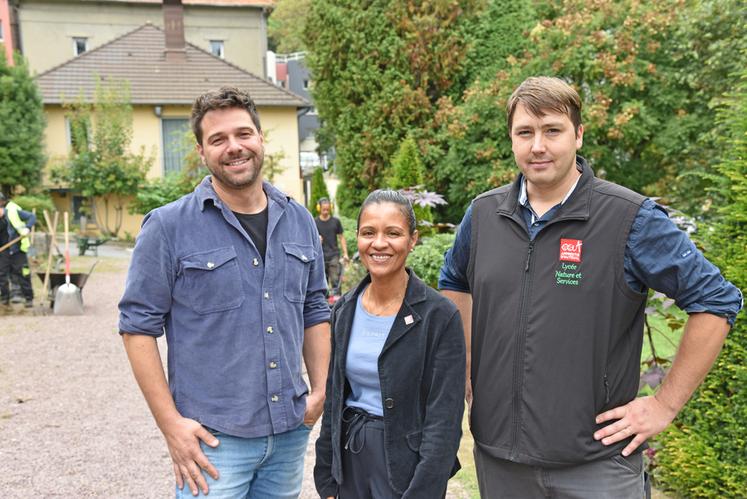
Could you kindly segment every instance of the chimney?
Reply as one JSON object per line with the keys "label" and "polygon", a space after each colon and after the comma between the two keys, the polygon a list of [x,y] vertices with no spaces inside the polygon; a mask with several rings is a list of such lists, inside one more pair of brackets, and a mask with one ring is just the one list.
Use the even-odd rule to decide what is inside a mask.
{"label": "chimney", "polygon": [[186,58],[184,29],[184,23],[183,8],[181,0],[163,0],[163,6],[165,37],[165,56],[167,62],[185,62]]}

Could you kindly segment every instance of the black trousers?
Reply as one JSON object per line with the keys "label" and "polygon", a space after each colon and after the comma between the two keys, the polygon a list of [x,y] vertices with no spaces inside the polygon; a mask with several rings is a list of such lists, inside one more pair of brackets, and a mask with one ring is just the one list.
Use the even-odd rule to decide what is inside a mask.
{"label": "black trousers", "polygon": [[[339,488],[338,499],[400,499],[402,495],[394,490],[389,483],[385,451],[384,428],[384,422],[382,417],[372,415],[363,410],[347,406],[343,413],[343,427],[345,444],[342,451],[343,481]],[[446,489],[442,495],[431,499],[445,499]]]}
{"label": "black trousers", "polygon": [[399,499],[402,495],[393,490],[389,482],[385,454],[384,431],[384,423],[381,417],[373,416],[362,410],[348,407],[343,414],[343,429],[345,436],[342,456],[343,474],[343,482],[339,489],[339,499]]}
{"label": "black trousers", "polygon": [[11,255],[7,251],[0,253],[0,299],[4,302],[10,299],[9,280],[19,287],[24,297],[27,301],[33,300],[33,292],[30,271],[26,253],[19,251]]}

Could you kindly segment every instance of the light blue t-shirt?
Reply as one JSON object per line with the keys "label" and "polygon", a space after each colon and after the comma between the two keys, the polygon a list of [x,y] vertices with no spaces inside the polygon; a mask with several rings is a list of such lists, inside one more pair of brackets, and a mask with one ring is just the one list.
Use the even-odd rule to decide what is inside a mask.
{"label": "light blue t-shirt", "polygon": [[378,369],[378,359],[395,319],[396,315],[386,316],[375,316],[368,313],[362,305],[363,291],[358,296],[356,307],[346,359],[346,367],[347,379],[351,388],[351,394],[346,401],[346,405],[360,408],[374,415],[383,416],[383,411]]}

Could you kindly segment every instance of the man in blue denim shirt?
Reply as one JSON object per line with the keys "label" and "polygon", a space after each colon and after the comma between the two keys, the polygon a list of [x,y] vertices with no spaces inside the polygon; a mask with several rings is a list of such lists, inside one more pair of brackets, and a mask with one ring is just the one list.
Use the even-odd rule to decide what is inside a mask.
{"label": "man in blue denim shirt", "polygon": [[[146,215],[137,240],[120,309],[119,327],[134,373],[170,451],[177,485],[176,496],[182,497],[185,482],[193,495],[210,493],[210,497],[291,498],[300,494],[308,432],[322,412],[330,348],[329,311],[326,301],[323,256],[313,220],[308,210],[262,180],[263,137],[254,103],[247,94],[231,87],[199,96],[192,109],[192,125],[201,159],[211,173],[191,194]],[[156,341],[165,331],[168,348],[168,385],[164,375]],[[311,385],[310,393],[302,376],[302,353]]]}
{"label": "man in blue denim shirt", "polygon": [[[742,297],[653,201],[616,185],[596,179],[584,159],[576,155],[583,138],[578,93],[558,78],[528,78],[508,101],[508,127],[515,159],[522,173],[514,183],[479,196],[467,210],[441,271],[438,288],[458,305],[464,322],[468,356],[467,389],[480,492],[483,497],[643,497],[643,476],[640,446],[671,422],[710,369],[741,306]],[[645,302],[648,287],[663,292],[690,314],[675,362],[655,396],[636,398]]]}

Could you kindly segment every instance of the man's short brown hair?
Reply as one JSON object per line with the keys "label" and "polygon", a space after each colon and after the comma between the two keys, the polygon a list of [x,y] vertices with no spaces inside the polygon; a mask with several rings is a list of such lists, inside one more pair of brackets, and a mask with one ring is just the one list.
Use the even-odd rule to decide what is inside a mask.
{"label": "man's short brown hair", "polygon": [[522,104],[530,114],[540,117],[544,116],[547,112],[554,112],[567,115],[573,124],[576,134],[581,123],[581,100],[578,94],[570,85],[557,77],[528,77],[513,93],[507,103],[507,114],[508,132],[511,133],[514,113],[518,104]]}
{"label": "man's short brown hair", "polygon": [[261,127],[255,104],[253,100],[248,93],[233,87],[226,86],[216,90],[209,91],[197,98],[193,105],[191,113],[191,124],[194,135],[198,144],[202,145],[202,135],[201,122],[205,115],[210,111],[218,109],[227,109],[234,108],[243,109],[248,112],[257,131],[261,133]]}

